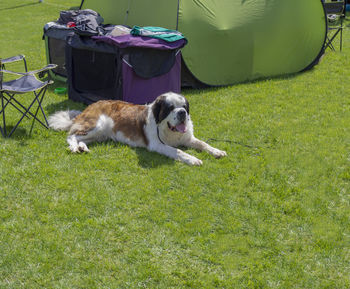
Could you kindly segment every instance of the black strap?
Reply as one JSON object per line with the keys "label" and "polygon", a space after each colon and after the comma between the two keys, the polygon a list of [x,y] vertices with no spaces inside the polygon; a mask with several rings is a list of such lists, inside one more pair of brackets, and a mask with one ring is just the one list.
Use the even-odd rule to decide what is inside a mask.
{"label": "black strap", "polygon": [[157,126],[157,135],[160,142],[165,145],[165,144],[161,139],[159,133],[159,126]]}

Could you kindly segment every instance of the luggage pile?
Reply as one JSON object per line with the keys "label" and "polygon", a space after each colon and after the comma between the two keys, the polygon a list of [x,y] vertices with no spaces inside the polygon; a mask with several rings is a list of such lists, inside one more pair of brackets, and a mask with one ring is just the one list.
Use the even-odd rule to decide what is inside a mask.
{"label": "luggage pile", "polygon": [[103,25],[103,18],[96,12],[90,9],[80,10],[61,11],[58,21],[47,23],[44,28],[44,38],[46,46],[47,63],[57,63],[57,68],[51,71],[53,79],[68,81],[68,95],[69,99],[89,104],[104,99],[117,99],[139,104],[143,104],[151,102],[159,95],[168,91],[181,92],[181,49],[187,44],[187,40],[180,32],[159,27],[128,27],[120,25]]}

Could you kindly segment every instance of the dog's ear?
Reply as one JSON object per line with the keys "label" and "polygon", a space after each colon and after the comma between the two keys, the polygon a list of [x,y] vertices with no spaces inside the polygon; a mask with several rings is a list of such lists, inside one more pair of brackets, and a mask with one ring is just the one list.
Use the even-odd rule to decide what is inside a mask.
{"label": "dog's ear", "polygon": [[188,115],[189,113],[189,103],[185,97],[185,108],[187,112]]}
{"label": "dog's ear", "polygon": [[161,111],[164,100],[164,98],[165,97],[161,96],[156,99],[152,106],[152,110],[155,120],[157,124],[161,121],[160,116]]}

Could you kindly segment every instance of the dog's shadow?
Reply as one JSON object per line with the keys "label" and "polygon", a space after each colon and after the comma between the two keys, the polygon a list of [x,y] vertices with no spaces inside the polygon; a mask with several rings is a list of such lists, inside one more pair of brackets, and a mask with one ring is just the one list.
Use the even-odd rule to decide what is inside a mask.
{"label": "dog's shadow", "polygon": [[138,157],[138,162],[141,167],[150,169],[151,168],[155,168],[160,167],[166,165],[174,165],[175,161],[175,160],[172,159],[158,153],[149,151],[147,149],[143,148],[132,148],[136,153]]}
{"label": "dog's shadow", "polygon": [[[156,168],[167,165],[173,165],[176,161],[172,159],[158,153],[149,151],[145,148],[137,147],[131,147],[125,144],[119,142],[115,142],[110,140],[103,142],[93,142],[89,145],[90,153],[94,153],[94,150],[96,150],[102,146],[106,146],[102,148],[108,150],[108,147],[118,149],[118,148],[127,147],[134,151],[136,153],[138,160],[138,164],[143,168],[149,169]],[[66,153],[71,153],[68,149]]]}

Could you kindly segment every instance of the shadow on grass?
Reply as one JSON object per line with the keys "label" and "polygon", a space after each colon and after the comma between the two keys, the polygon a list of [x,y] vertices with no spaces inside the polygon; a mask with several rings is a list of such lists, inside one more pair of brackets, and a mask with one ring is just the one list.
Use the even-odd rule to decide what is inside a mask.
{"label": "shadow on grass", "polygon": [[[26,129],[22,128],[19,125],[10,137],[4,137],[7,139],[19,140],[23,141],[20,144],[20,145],[24,146],[26,145],[24,141],[29,139],[32,138],[32,137]],[[6,131],[8,135],[12,130],[14,126],[15,125],[8,125],[10,126],[6,126]],[[4,138],[0,133],[0,138],[1,136],[4,140]]]}
{"label": "shadow on grass", "polygon": [[139,164],[142,168],[147,168],[152,169],[150,168],[155,168],[166,165],[174,164],[175,162],[176,161],[167,157],[154,152],[151,152],[144,148],[133,148],[137,155]]}
{"label": "shadow on grass", "polygon": [[[90,144],[88,146],[92,153],[100,147],[106,147],[102,149],[108,150],[108,146],[109,147],[119,148],[127,146],[136,153],[138,160],[138,164],[143,168],[150,168],[148,169],[157,168],[166,165],[173,165],[176,161],[167,157],[154,152],[149,151],[145,148],[137,147],[131,147],[125,144],[117,142],[110,140],[104,142],[93,142]],[[66,153],[71,154],[68,148]]]}
{"label": "shadow on grass", "polygon": [[86,107],[86,105],[82,103],[72,101],[72,100],[67,99],[63,100],[63,101],[46,105],[45,107],[46,113],[47,111],[47,116],[54,113],[58,111],[65,110],[84,110]]}
{"label": "shadow on grass", "polygon": [[[181,93],[186,96],[187,92],[189,94],[196,95],[201,94],[205,92],[216,92],[224,88],[230,88],[235,86],[246,85],[255,85],[260,82],[267,81],[278,81],[292,79],[298,77],[299,75],[309,73],[313,71],[314,67],[314,66],[310,68],[310,69],[298,72],[285,75],[280,75],[269,77],[262,77],[252,80],[248,80],[235,83],[226,85],[210,86],[203,87],[197,88],[186,87],[182,87],[182,91]],[[324,55],[320,58],[319,62],[321,61]]]}

